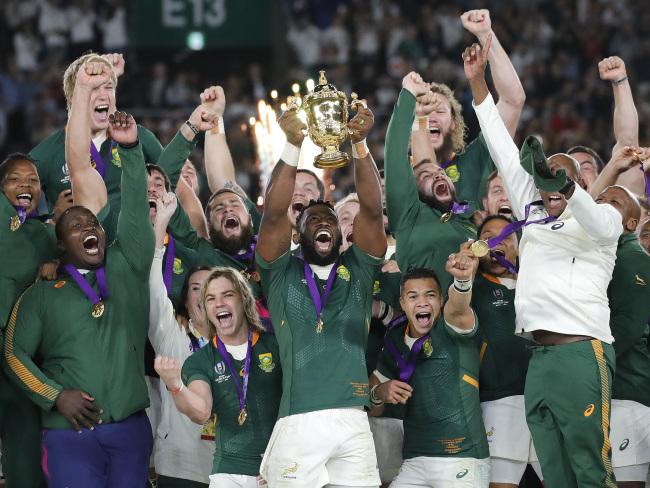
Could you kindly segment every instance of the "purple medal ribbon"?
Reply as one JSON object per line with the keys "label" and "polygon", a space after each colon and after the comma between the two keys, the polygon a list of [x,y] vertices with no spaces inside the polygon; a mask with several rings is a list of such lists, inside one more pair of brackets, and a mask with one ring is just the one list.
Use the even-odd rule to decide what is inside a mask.
{"label": "purple medal ribbon", "polygon": [[27,213],[27,211],[24,207],[18,206],[13,205],[13,206],[17,213],[19,221],[21,225],[24,224],[27,220],[38,217],[38,212],[35,210],[30,211],[32,212]]}
{"label": "purple medal ribbon", "polygon": [[[90,144],[90,151],[91,159],[95,164],[95,168],[104,180],[105,177],[106,169],[106,165],[101,155],[99,150],[95,147],[95,145],[91,139]],[[111,154],[114,146],[114,141],[111,140],[110,144],[109,155]]]}
{"label": "purple medal ribbon", "polygon": [[451,208],[451,212],[454,214],[462,214],[467,212],[469,208],[469,204],[466,202],[456,202],[454,201]]}
{"label": "purple medal ribbon", "polygon": [[240,413],[244,411],[246,407],[246,398],[248,385],[252,351],[252,330],[250,327],[249,330],[247,344],[247,351],[245,360],[242,385],[239,383],[238,374],[233,365],[232,357],[219,337],[215,333],[214,337],[223,358],[230,372],[235,385],[239,401]]}
{"label": "purple medal ribbon", "polygon": [[530,211],[530,207],[533,205],[543,205],[542,201],[538,200],[530,203],[525,206],[525,214],[524,219],[510,223],[502,230],[500,234],[487,240],[488,247],[492,248],[500,243],[511,234],[518,231],[522,228],[532,224],[545,224],[549,222],[557,220],[557,217],[553,216],[548,216],[544,218],[533,221],[527,222]]}
{"label": "purple medal ribbon", "polygon": [[439,165],[443,170],[446,170],[449,166],[453,164],[453,161],[449,160],[444,162]]}
{"label": "purple medal ribbon", "polygon": [[338,263],[338,259],[333,265],[328,277],[323,295],[321,296],[317,285],[313,275],[313,272],[306,260],[303,260],[304,268],[304,272],[310,295],[314,304],[318,321],[321,322],[321,315],[327,301],[335,280]]}
{"label": "purple medal ribbon", "polygon": [[391,320],[387,326],[387,330],[390,330],[398,326],[407,321],[407,317],[406,314],[402,313],[395,317]]}
{"label": "purple medal ribbon", "polygon": [[384,338],[384,345],[395,361],[399,370],[399,379],[404,382],[408,382],[414,373],[418,355],[422,349],[425,342],[430,338],[430,334],[425,334],[425,335],[417,339],[410,350],[408,360],[405,360],[391,339],[386,335]]}
{"label": "purple medal ribbon", "polygon": [[508,259],[501,255],[490,250],[490,255],[496,261],[510,273],[515,275],[518,274],[518,268],[511,262]]}
{"label": "purple medal ribbon", "polygon": [[96,270],[96,275],[99,288],[100,291],[98,295],[82,274],[77,269],[77,268],[70,264],[65,264],[63,267],[74,280],[93,305],[94,305],[109,297],[106,281],[104,265]]}
{"label": "purple medal ribbon", "polygon": [[257,243],[258,235],[253,235],[250,242],[247,250],[243,253],[234,253],[229,255],[237,261],[247,266],[247,271],[250,272],[253,270],[253,259]]}
{"label": "purple medal ribbon", "polygon": [[168,295],[171,293],[172,289],[173,272],[175,256],[175,242],[172,235],[168,233],[168,240],[165,259],[164,266],[163,279]]}

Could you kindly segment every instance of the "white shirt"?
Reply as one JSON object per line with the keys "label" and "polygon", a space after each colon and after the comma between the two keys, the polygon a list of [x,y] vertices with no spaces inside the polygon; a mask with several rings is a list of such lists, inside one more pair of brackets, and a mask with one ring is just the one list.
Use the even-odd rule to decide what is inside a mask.
{"label": "white shirt", "polygon": [[[154,461],[157,473],[170,477],[186,479],[207,484],[211,473],[215,444],[213,440],[201,440],[202,426],[194,423],[177,409],[171,394],[161,386],[161,419],[154,437]],[[150,293],[150,322],[148,335],[156,354],[174,358],[184,362],[192,353],[190,337],[176,320],[174,310],[163,281],[162,264],[165,248],[155,250],[149,281]]]}
{"label": "white shirt", "polygon": [[[541,225],[535,223],[524,228],[519,250],[520,269],[517,281],[515,301],[517,333],[527,335],[534,330],[545,330],[558,333],[590,336],[608,343],[614,342],[609,325],[609,310],[607,292],[615,262],[618,239],[623,230],[621,214],[610,204],[596,204],[587,192],[577,186],[565,210],[556,221]],[[532,178],[520,165],[519,151],[500,117],[491,94],[479,106],[474,106],[486,144],[504,182],[515,215],[519,220],[524,217],[526,204],[541,198]],[[528,220],[536,220],[549,216],[543,206],[532,208]]]}

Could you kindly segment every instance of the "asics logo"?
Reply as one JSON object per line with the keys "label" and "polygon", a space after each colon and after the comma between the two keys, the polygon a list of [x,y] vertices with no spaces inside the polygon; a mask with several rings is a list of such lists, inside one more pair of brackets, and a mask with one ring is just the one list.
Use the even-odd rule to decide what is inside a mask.
{"label": "asics logo", "polygon": [[466,467],[465,469],[456,474],[456,478],[459,479],[463,478],[464,477],[468,474],[469,471]]}
{"label": "asics logo", "polygon": [[621,451],[625,450],[628,446],[629,444],[629,439],[626,438],[620,445],[619,448],[620,452]]}

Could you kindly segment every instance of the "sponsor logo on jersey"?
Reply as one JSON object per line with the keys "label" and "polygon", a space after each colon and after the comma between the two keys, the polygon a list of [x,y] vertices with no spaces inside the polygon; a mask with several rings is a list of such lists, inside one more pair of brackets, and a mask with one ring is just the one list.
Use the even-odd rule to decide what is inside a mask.
{"label": "sponsor logo on jersey", "polygon": [[641,277],[637,274],[635,275],[636,283],[636,284],[642,286],[646,286],[646,281]]}
{"label": "sponsor logo on jersey", "polygon": [[350,273],[348,269],[348,268],[343,265],[340,265],[337,269],[337,275],[342,279],[349,282],[350,280]]}
{"label": "sponsor logo on jersey", "polygon": [[273,361],[272,353],[264,353],[259,355],[258,356],[259,362],[259,366],[262,371],[269,373],[273,371],[275,367],[275,363]]}
{"label": "sponsor logo on jersey", "polygon": [[494,289],[493,292],[494,297],[498,299],[502,299],[503,297],[503,291],[499,289]]}
{"label": "sponsor logo on jersey", "polygon": [[620,444],[619,449],[621,451],[625,450],[628,446],[630,441],[627,438]]}
{"label": "sponsor logo on jersey", "polygon": [[591,405],[590,403],[584,411],[584,417],[590,417],[593,413],[595,409],[595,405],[592,403]]}
{"label": "sponsor logo on jersey", "polygon": [[295,473],[297,472],[299,468],[299,464],[296,462],[294,462],[293,465],[287,467],[283,469],[281,476],[282,478],[287,479],[296,479]]}
{"label": "sponsor logo on jersey", "polygon": [[177,257],[174,258],[173,269],[173,273],[177,275],[181,275],[184,271],[183,264],[181,259]]}
{"label": "sponsor logo on jersey", "polygon": [[456,478],[459,479],[463,478],[464,477],[468,474],[469,470],[470,469],[466,468],[465,469],[456,474]]}
{"label": "sponsor logo on jersey", "polygon": [[450,178],[452,182],[457,183],[460,179],[460,173],[456,164],[452,164],[445,169],[446,175]]}

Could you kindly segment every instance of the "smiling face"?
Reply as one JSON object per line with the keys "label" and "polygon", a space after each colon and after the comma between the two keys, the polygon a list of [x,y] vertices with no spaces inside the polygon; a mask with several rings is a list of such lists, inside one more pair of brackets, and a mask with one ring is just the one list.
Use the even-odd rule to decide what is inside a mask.
{"label": "smiling face", "polygon": [[208,204],[208,213],[210,238],[215,247],[227,253],[234,253],[246,248],[250,242],[253,233],[252,222],[249,212],[240,196],[230,191],[225,191],[212,197]]}
{"label": "smiling face", "polygon": [[596,199],[596,203],[601,204],[610,204],[620,212],[622,216],[622,222],[625,232],[631,232],[635,231],[641,216],[641,207],[636,199],[629,191],[622,187],[618,186],[611,186],[602,191]]}
{"label": "smiling face", "polygon": [[322,204],[317,204],[306,209],[303,213],[299,222],[299,238],[304,257],[309,263],[322,266],[333,263],[338,257],[342,239],[341,233],[337,217],[334,211],[326,205]]}
{"label": "smiling face", "polygon": [[24,208],[28,214],[37,208],[41,194],[40,179],[35,165],[29,160],[18,159],[4,164],[9,164],[1,184],[2,191],[9,202],[15,206]]}
{"label": "smiling face", "polygon": [[104,230],[94,214],[84,207],[74,206],[64,212],[57,223],[58,246],[63,252],[63,262],[71,264],[78,268],[87,269],[97,268],[103,263],[105,251],[105,235]]}
{"label": "smiling face", "polygon": [[[498,254],[505,258],[511,263],[515,264],[518,256],[518,243],[516,233],[512,233],[500,243],[491,249],[492,253]],[[479,259],[479,268],[482,272],[496,276],[505,276],[512,277],[508,270],[499,264],[491,254],[487,254]],[[479,235],[479,240],[486,240],[498,236],[509,223],[503,219],[499,218],[495,218],[484,224]]]}
{"label": "smiling face", "polygon": [[434,150],[438,154],[441,148],[450,140],[451,131],[456,127],[452,117],[451,107],[447,98],[439,93],[434,93],[435,102],[437,103],[437,108],[428,117],[428,123],[431,140]]}
{"label": "smiling face", "polygon": [[244,335],[244,342],[247,329],[242,299],[230,280],[224,276],[220,276],[212,279],[206,288],[204,305],[207,317],[210,322],[215,328],[217,334],[221,340],[227,343],[239,342]]}
{"label": "smiling face", "polygon": [[486,195],[483,200],[483,206],[489,216],[499,214],[510,217],[512,213],[511,205],[508,198],[502,178],[498,175],[493,178],[489,182]]}
{"label": "smiling face", "polygon": [[[567,200],[560,192],[548,192],[543,190],[539,190],[542,201],[549,215],[558,217],[565,211],[567,204]],[[549,167],[555,167],[559,170],[562,169],[566,172],[567,178],[576,182],[576,184],[584,186],[580,177],[579,170],[574,159],[565,157],[561,155],[554,155],[549,158]]]}
{"label": "smiling face", "polygon": [[345,203],[337,209],[337,214],[342,237],[342,242],[340,252],[347,250],[354,242],[354,219],[360,210],[360,203],[352,200]]}
{"label": "smiling face", "polygon": [[114,113],[116,109],[116,94],[115,83],[110,79],[100,86],[93,89],[90,100],[91,120],[91,132],[94,134],[108,128],[109,122],[108,115]]}
{"label": "smiling face", "polygon": [[407,280],[403,285],[400,300],[401,307],[408,319],[409,327],[409,335],[414,338],[421,337],[430,331],[440,315],[442,306],[442,299],[439,286],[433,278],[415,278]]}
{"label": "smiling face", "polygon": [[421,163],[414,168],[414,174],[416,178],[420,199],[429,205],[440,210],[445,211],[450,209],[456,197],[454,184],[444,170],[436,164],[431,162],[426,161]]}
{"label": "smiling face", "polygon": [[316,178],[311,174],[303,172],[297,172],[296,176],[293,195],[288,213],[292,223],[295,227],[297,217],[302,209],[307,206],[311,200],[317,200],[321,197],[320,192]]}

